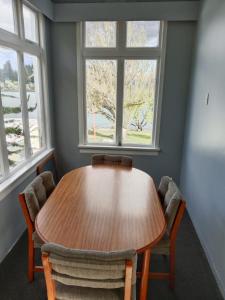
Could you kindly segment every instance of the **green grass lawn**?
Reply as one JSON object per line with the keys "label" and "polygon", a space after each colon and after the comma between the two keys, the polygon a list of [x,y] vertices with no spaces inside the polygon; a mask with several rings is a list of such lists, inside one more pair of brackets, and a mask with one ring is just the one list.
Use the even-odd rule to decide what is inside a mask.
{"label": "green grass lawn", "polygon": [[[126,134],[126,138],[124,140],[124,144],[138,144],[149,145],[153,142],[152,141],[151,133],[149,132],[144,131],[140,132],[131,130],[128,130]],[[113,143],[114,141],[114,130],[110,129],[97,129],[96,133],[96,137],[94,139],[93,131],[89,130],[88,135],[88,142],[91,143]]]}

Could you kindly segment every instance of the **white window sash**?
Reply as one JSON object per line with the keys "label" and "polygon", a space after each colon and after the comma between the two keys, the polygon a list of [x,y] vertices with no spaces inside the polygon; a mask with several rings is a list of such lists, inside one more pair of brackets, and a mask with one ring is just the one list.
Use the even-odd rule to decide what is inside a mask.
{"label": "white window sash", "polygon": [[[158,149],[159,147],[159,137],[161,113],[161,106],[163,89],[164,67],[165,61],[166,39],[167,23],[161,21],[159,41],[159,46],[153,48],[149,47],[139,48],[126,48],[126,21],[119,21],[117,24],[117,37],[116,35],[117,44],[115,48],[85,48],[85,23],[79,23],[77,26],[77,36],[78,52],[77,56],[78,86],[78,99],[79,121],[79,145],[101,146],[124,147],[133,147],[146,148],[146,147]],[[122,144],[123,112],[124,68],[124,59],[145,60],[156,60],[157,62],[156,79],[154,105],[153,125],[152,134],[152,144],[148,145],[134,144]],[[88,143],[87,139],[86,118],[86,90],[85,62],[89,59],[108,59],[117,60],[117,82],[116,117],[116,138],[114,144],[100,143]]]}
{"label": "white window sash", "polygon": [[[25,164],[35,157],[45,149],[51,147],[50,123],[47,131],[46,119],[49,120],[48,91],[47,68],[47,60],[45,44],[45,29],[43,16],[36,10],[20,0],[13,0],[13,9],[15,33],[12,33],[0,28],[0,46],[9,48],[17,52],[18,74],[18,79],[20,90],[20,98],[22,121],[24,136],[25,160],[16,166],[11,171],[9,168],[8,152],[7,147],[4,121],[4,117],[1,96],[1,91],[0,94],[0,152],[1,173],[3,177],[0,181],[1,182],[19,170],[20,166]],[[37,57],[38,65],[37,64],[36,76],[37,82],[35,82],[36,93],[38,94],[39,106],[38,124],[40,128],[41,136],[40,135],[42,147],[34,156],[32,152],[30,134],[26,85],[25,78],[24,53]],[[23,17],[23,3],[31,9],[35,14],[36,26],[38,41],[34,42],[25,39],[25,35]]]}

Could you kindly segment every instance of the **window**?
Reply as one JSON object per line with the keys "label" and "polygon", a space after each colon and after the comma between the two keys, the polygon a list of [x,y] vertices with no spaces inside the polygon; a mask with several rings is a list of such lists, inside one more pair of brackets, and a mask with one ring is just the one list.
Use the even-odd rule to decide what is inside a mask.
{"label": "window", "polygon": [[116,22],[104,21],[106,22],[85,22],[80,27],[81,46],[78,55],[80,81],[78,85],[79,91],[80,118],[79,122],[80,130],[80,147],[90,146],[92,148],[104,146],[119,149],[127,148],[138,149],[158,149],[159,137],[160,105],[162,88],[163,70],[163,65],[165,53],[165,23],[158,21],[138,21]]}
{"label": "window", "polygon": [[[14,173],[46,148],[46,138],[45,113],[43,83],[42,77],[45,73],[45,55],[44,46],[40,42],[40,26],[43,26],[43,21],[41,15],[24,4],[19,0],[0,0],[1,9],[0,14],[0,117],[0,182]],[[4,34],[1,34],[4,29]]]}
{"label": "window", "polygon": [[38,41],[38,31],[37,26],[38,28],[37,18],[37,14],[29,8],[27,6],[23,5],[23,16],[24,26],[25,38],[31,41],[36,42]]}
{"label": "window", "polygon": [[13,0],[0,0],[0,28],[4,29],[8,31],[13,32],[15,31],[14,24],[14,16]]}

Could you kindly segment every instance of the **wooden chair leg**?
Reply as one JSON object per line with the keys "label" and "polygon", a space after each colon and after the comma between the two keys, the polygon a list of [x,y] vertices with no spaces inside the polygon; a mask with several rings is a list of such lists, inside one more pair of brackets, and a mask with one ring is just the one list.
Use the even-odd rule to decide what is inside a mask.
{"label": "wooden chair leg", "polygon": [[142,269],[141,281],[140,290],[140,300],[145,300],[147,299],[148,287],[149,276],[150,262],[151,249],[146,249],[144,253]]}
{"label": "wooden chair leg", "polygon": [[169,266],[170,271],[169,274],[169,287],[172,289],[174,289],[175,285],[175,248],[173,245],[170,249]]}
{"label": "wooden chair leg", "polygon": [[29,282],[32,282],[34,279],[34,257],[35,253],[34,246],[32,238],[28,237],[28,278]]}

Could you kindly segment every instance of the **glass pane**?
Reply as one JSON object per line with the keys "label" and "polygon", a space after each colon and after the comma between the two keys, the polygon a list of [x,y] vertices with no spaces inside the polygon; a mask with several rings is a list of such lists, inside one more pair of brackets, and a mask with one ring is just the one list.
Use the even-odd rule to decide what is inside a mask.
{"label": "glass pane", "polygon": [[24,54],[25,75],[26,77],[26,88],[28,108],[29,126],[31,142],[31,146],[33,154],[42,148],[42,131],[40,113],[40,100],[39,91],[38,68],[38,61],[37,57],[28,54]]}
{"label": "glass pane", "polygon": [[127,47],[158,47],[159,45],[160,24],[160,21],[130,21],[128,22],[127,23]]}
{"label": "glass pane", "polygon": [[1,96],[3,109],[5,130],[6,134],[6,139],[8,154],[10,168],[12,168],[24,160],[24,138],[22,117],[21,106],[20,91],[19,87],[18,74],[17,55],[15,51],[7,48],[0,47],[0,76]]}
{"label": "glass pane", "polygon": [[110,22],[106,21],[108,22],[85,22],[85,29],[86,27],[85,36],[85,46],[88,47],[116,47],[116,22]]}
{"label": "glass pane", "polygon": [[8,31],[13,32],[15,31],[14,25],[13,8],[13,4],[12,0],[0,0],[0,28],[4,29]]}
{"label": "glass pane", "polygon": [[156,83],[157,61],[155,60],[126,60],[125,63],[124,94],[123,115],[123,144],[137,144],[152,145],[152,135],[153,123],[154,107],[155,87]]}
{"label": "glass pane", "polygon": [[115,141],[116,108],[116,89],[117,79],[116,81],[117,73],[117,60],[86,60],[86,103],[87,109],[86,113],[87,117],[87,137],[88,143],[114,143]]}
{"label": "glass pane", "polygon": [[35,12],[34,12],[30,9],[27,6],[23,5],[23,14],[24,24],[25,38],[34,42],[36,42],[38,41],[37,32],[37,16]]}

